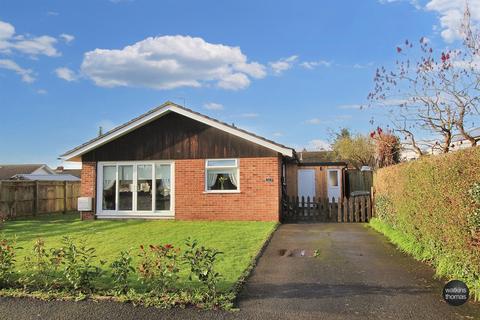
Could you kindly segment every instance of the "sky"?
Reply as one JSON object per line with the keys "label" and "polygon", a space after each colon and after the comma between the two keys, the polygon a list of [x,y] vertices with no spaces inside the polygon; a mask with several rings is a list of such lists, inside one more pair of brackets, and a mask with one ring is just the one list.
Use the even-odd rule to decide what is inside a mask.
{"label": "sky", "polygon": [[[360,108],[373,86],[373,76],[377,67],[393,65],[397,54],[395,48],[407,39],[416,40],[426,36],[434,47],[441,48],[453,45],[460,38],[456,30],[463,14],[465,0],[349,0],[243,1],[122,0],[46,1],[0,0],[0,163],[46,163],[53,167],[67,164],[58,159],[60,154],[96,136],[101,125],[105,132],[169,100],[197,111],[297,149],[327,148],[333,132],[346,127],[357,133],[366,133],[378,125],[386,125],[388,119],[378,110]],[[480,3],[470,2],[473,20],[480,21]]]}

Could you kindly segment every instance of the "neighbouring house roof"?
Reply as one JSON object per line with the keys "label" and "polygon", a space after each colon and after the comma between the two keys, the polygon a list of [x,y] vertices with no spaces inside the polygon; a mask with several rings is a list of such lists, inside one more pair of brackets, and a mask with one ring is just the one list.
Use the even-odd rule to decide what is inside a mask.
{"label": "neighbouring house roof", "polygon": [[174,112],[192,119],[198,121],[229,133],[280,153],[285,156],[294,157],[295,153],[293,149],[265,138],[228,124],[199,113],[192,110],[171,102],[166,102],[160,106],[149,111],[131,120],[126,123],[115,128],[102,135],[91,140],[61,155],[60,158],[69,161],[79,161],[82,155],[94,149],[128,133],[148,123],[157,119],[170,112]]}
{"label": "neighbouring house roof", "polygon": [[299,164],[304,165],[315,165],[324,166],[347,165],[346,161],[340,161],[337,157],[333,151],[300,151],[302,152],[297,152],[297,156],[299,161]]}
{"label": "neighbouring house roof", "polygon": [[74,176],[70,174],[18,174],[12,177],[13,180],[21,180],[42,181],[69,181],[73,182],[76,181],[80,181],[80,178]]}
{"label": "neighbouring house roof", "polygon": [[21,174],[28,174],[39,173],[41,170],[47,174],[54,174],[54,171],[44,164],[0,164],[0,180],[6,180],[11,178],[16,175]]}
{"label": "neighbouring house roof", "polygon": [[76,177],[80,178],[81,176],[81,169],[64,169],[66,168],[59,166],[61,167],[57,167],[54,171],[58,174],[69,174]]}

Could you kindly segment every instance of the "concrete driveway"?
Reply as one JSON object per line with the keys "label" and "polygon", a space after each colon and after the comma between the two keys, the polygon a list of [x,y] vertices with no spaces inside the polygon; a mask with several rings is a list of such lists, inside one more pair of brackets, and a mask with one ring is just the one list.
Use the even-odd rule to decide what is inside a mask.
{"label": "concrete driveway", "polygon": [[[333,224],[300,224],[282,225],[275,234],[238,300],[239,312],[198,311],[193,309],[181,310],[161,310],[108,302],[46,302],[29,299],[0,299],[0,319],[213,319],[423,319],[480,319],[480,305],[471,303],[456,308],[444,303],[441,296],[443,281],[433,280],[433,269],[399,252],[379,234],[361,224]],[[318,257],[312,257],[314,250],[318,250]]]}
{"label": "concrete driveway", "polygon": [[[480,319],[480,305],[469,303],[460,307],[452,307],[445,303],[441,296],[443,281],[433,280],[434,274],[431,268],[401,253],[381,235],[362,224],[296,224],[282,225],[276,233],[241,295],[239,302],[240,309],[267,319],[281,318],[288,319],[474,319]],[[318,249],[318,258],[311,256]]]}

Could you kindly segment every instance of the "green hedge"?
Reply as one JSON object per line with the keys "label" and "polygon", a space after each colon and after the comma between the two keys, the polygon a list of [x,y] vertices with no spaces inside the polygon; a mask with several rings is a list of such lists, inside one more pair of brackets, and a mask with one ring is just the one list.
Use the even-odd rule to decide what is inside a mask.
{"label": "green hedge", "polygon": [[480,300],[480,146],[443,155],[425,157],[418,160],[377,170],[374,179],[377,220],[372,223],[373,227],[387,235],[402,249],[420,260],[431,262],[436,269],[438,275],[465,281],[476,298]]}

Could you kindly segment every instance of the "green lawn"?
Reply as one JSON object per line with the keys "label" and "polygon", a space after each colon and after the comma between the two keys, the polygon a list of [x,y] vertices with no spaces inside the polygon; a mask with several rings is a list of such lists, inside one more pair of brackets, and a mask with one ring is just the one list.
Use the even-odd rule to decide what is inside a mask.
{"label": "green lawn", "polygon": [[[111,262],[121,250],[130,250],[136,267],[138,259],[139,245],[164,244],[170,243],[183,249],[185,239],[190,236],[198,240],[201,245],[218,249],[224,253],[220,257],[216,268],[223,276],[223,280],[220,285],[220,290],[227,290],[231,288],[249,265],[274,228],[276,224],[272,222],[248,222],[186,221],[144,220],[106,220],[80,221],[77,214],[56,214],[29,220],[8,221],[0,229],[0,233],[8,237],[16,236],[18,245],[23,248],[18,251],[17,258],[18,272],[24,270],[24,257],[31,253],[34,241],[38,238],[45,240],[47,248],[54,247],[60,247],[62,237],[67,235],[76,239],[83,238],[87,239],[88,244],[96,248],[98,260],[102,259]],[[187,270],[182,266],[180,287],[192,285],[188,282]],[[109,287],[108,273],[100,281],[101,286]],[[131,278],[135,287],[141,286],[136,276]]]}

